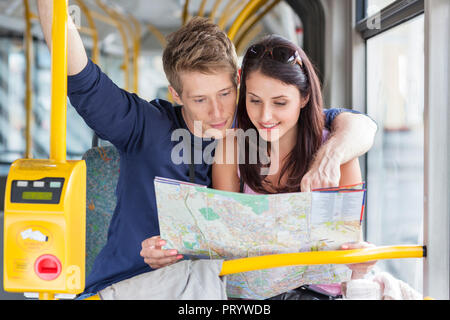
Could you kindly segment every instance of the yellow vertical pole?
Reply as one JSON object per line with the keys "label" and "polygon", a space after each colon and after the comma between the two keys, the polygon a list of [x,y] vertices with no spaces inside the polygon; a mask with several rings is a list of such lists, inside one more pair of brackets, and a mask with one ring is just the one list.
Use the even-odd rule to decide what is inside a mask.
{"label": "yellow vertical pole", "polygon": [[26,66],[26,85],[25,100],[26,118],[25,137],[26,145],[25,154],[25,158],[32,159],[32,140],[31,136],[32,116],[32,102],[33,98],[32,77],[33,46],[31,30],[31,20],[32,16],[28,0],[24,0],[24,14],[26,26],[25,31],[25,44]]}
{"label": "yellow vertical pole", "polygon": [[53,0],[53,11],[52,34],[51,61],[51,75],[52,79],[51,92],[51,113],[50,136],[50,159],[59,162],[66,162],[66,121],[67,117],[66,113],[67,107],[67,31],[68,9],[68,0]]}
{"label": "yellow vertical pole", "polygon": [[39,300],[55,300],[55,295],[52,293],[40,292],[39,295]]}

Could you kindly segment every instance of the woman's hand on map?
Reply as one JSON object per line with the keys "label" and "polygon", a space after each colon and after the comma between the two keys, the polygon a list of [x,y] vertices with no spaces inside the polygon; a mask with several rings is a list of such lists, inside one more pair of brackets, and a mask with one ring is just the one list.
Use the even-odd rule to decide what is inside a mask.
{"label": "woman's hand on map", "polygon": [[[377,262],[378,261],[369,261],[369,262],[350,264],[346,265],[352,270],[352,275],[351,280],[359,279],[363,278],[374,266]],[[372,244],[367,242],[353,242],[351,243],[346,243],[341,246],[341,250],[349,250],[365,248],[372,248],[376,246]]]}
{"label": "woman's hand on map", "polygon": [[144,262],[148,264],[151,268],[156,269],[170,265],[178,261],[184,257],[180,254],[178,254],[177,250],[173,249],[169,249],[167,250],[162,248],[167,242],[159,237],[161,236],[154,236],[143,241],[141,245],[142,247],[140,254],[144,259]]}

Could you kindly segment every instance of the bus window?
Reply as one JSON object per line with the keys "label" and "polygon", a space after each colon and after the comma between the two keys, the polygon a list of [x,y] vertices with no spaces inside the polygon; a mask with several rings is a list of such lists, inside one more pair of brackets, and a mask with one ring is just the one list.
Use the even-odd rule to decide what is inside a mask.
{"label": "bus window", "polygon": [[[379,128],[374,146],[368,154],[367,171],[368,194],[367,203],[367,240],[378,245],[397,244],[412,244],[423,243],[424,140],[424,16],[420,16],[367,40],[367,113],[377,121]],[[379,266],[422,292],[422,261],[414,260],[392,260],[380,262]]]}
{"label": "bus window", "polygon": [[24,81],[25,65],[25,59],[21,39],[5,38],[0,39],[0,162],[4,163],[8,163],[20,157],[22,157],[25,151],[25,141],[24,137],[25,129],[25,109],[23,106],[25,87]]}
{"label": "bus window", "polygon": [[367,8],[366,13],[367,11],[367,16],[371,16],[376,14],[380,12],[382,8],[384,8],[396,1],[397,0],[367,0]]}
{"label": "bus window", "polygon": [[[9,163],[16,159],[24,156],[25,150],[25,116],[26,112],[23,105],[25,97],[25,85],[24,81],[26,64],[23,46],[23,41],[13,38],[4,38],[0,40],[0,67],[3,72],[0,73],[0,162]],[[32,117],[32,152],[34,158],[47,158],[49,153],[48,144],[50,125],[50,93],[51,89],[50,60],[50,55],[44,42],[36,40],[33,44],[35,53],[32,75],[33,88]],[[70,104],[67,113],[68,120],[67,141],[67,151],[69,159],[78,159],[91,146],[92,132]]]}

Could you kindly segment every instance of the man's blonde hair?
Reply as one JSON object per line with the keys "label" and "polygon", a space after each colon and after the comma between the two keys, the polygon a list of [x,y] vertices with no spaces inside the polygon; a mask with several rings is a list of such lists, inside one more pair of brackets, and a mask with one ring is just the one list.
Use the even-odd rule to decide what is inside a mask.
{"label": "man's blonde hair", "polygon": [[184,26],[175,32],[168,36],[168,42],[163,54],[163,65],[166,76],[170,84],[181,97],[183,89],[179,74],[183,72],[195,71],[207,74],[215,74],[219,72],[229,72],[234,85],[237,86],[238,68],[237,56],[234,45],[223,30],[222,30],[209,19],[200,17],[194,17]]}

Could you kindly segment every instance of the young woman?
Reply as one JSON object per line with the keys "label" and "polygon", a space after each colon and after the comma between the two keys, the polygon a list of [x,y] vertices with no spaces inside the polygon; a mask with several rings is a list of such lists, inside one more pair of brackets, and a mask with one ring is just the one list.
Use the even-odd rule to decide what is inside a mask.
{"label": "young woman", "polygon": [[[257,133],[257,143],[248,139],[238,139],[236,134],[231,134],[221,141],[216,151],[216,161],[213,167],[213,187],[220,190],[258,194],[301,192],[300,182],[307,171],[317,150],[327,140],[329,133],[324,126],[323,103],[320,84],[312,63],[303,51],[289,41],[279,36],[270,35],[248,49],[243,60],[237,114],[237,128],[247,132],[252,130]],[[354,159],[340,167],[340,185],[353,185],[362,181],[358,159]],[[348,265],[352,270],[352,279],[360,278],[372,267],[374,263]],[[316,290],[331,296],[340,295],[340,285],[310,286]],[[269,155],[269,162],[259,156],[260,145],[269,145],[265,150]],[[348,249],[369,246],[365,243],[343,245],[342,249]],[[250,161],[252,152],[257,154],[256,161]],[[235,155],[233,161],[228,158],[230,153]],[[238,162],[238,156],[246,155]],[[235,150],[227,150],[232,146]]]}

